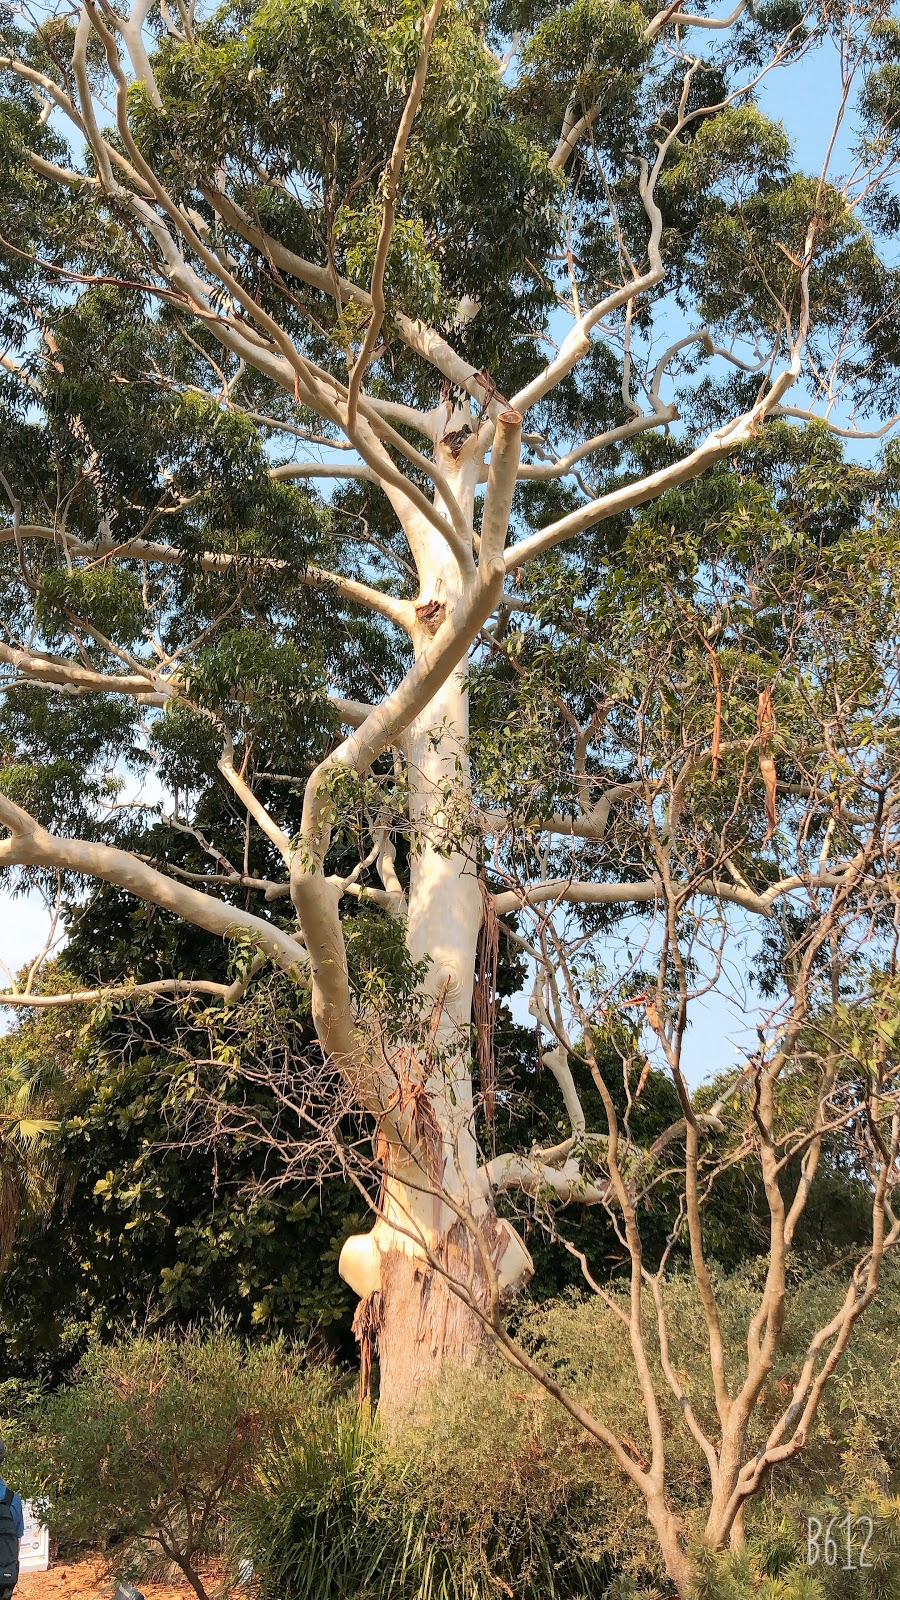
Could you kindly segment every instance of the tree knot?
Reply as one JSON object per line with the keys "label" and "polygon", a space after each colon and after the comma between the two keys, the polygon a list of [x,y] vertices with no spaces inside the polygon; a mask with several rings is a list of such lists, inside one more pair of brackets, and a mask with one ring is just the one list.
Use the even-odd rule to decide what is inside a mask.
{"label": "tree knot", "polygon": [[468,424],[464,424],[460,429],[445,432],[441,439],[441,444],[445,446],[453,459],[457,461],[467,440],[474,432]]}
{"label": "tree knot", "polygon": [[446,617],[446,603],[434,599],[416,605],[415,610],[416,618],[421,627],[432,636],[436,633]]}

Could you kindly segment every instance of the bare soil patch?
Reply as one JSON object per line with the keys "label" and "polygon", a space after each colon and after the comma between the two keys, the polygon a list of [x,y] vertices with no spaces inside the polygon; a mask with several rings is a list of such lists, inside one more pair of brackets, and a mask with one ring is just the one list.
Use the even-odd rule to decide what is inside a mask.
{"label": "bare soil patch", "polygon": [[[59,1560],[52,1563],[48,1571],[22,1574],[16,1589],[15,1600],[111,1600],[116,1587],[115,1580],[110,1579],[103,1559],[98,1556],[86,1556],[73,1561]],[[159,1583],[143,1581],[138,1585],[146,1600],[197,1600],[186,1581],[178,1583]],[[204,1574],[214,1589],[218,1574]]]}

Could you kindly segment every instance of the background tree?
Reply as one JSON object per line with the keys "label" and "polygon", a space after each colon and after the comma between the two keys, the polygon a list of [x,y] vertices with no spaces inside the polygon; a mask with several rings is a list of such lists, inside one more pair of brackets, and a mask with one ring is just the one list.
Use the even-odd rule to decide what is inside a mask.
{"label": "background tree", "polygon": [[[897,278],[888,260],[897,156],[896,24],[886,7],[737,9],[728,17],[613,3],[565,8],[266,4],[200,16],[188,6],[123,13],[89,0],[77,14],[6,22],[4,132],[14,157],[3,189],[6,479],[2,864],[82,894],[104,883],[147,924],[189,924],[234,950],[234,975],[171,951],[151,977],[128,963],[76,992],[83,1000],[171,996],[220,1003],[220,1033],[273,962],[319,1043],[302,1064],[313,1091],[332,1085],[329,1138],[345,1114],[377,1128],[375,1227],[344,1245],[341,1271],[380,1323],[382,1409],[402,1412],[445,1362],[475,1359],[484,1326],[504,1345],[500,1304],[528,1279],[532,1262],[496,1197],[606,1205],[621,1231],[632,1284],[632,1351],[640,1376],[642,1260],[635,1195],[669,1149],[682,1149],[685,1228],[709,1326],[721,1450],[694,1420],[710,1478],[709,1541],[739,1537],[753,1410],[783,1328],[785,1263],[828,1135],[856,1137],[874,1231],[852,1271],[846,1315],[823,1336],[773,1449],[800,1449],[820,1394],[896,1240],[892,941],[895,916],[895,460],[842,458],[839,438],[888,437],[895,418]],[[703,1244],[705,1138],[759,1164],[769,1217],[770,1269],[750,1331],[760,1342],[732,1395]],[[498,1092],[490,1043],[492,953],[501,935],[525,952],[542,1063],[558,1085],[570,1131],[552,1144],[495,1150]],[[690,1009],[711,985],[720,987],[763,924],[761,1045],[712,1107],[693,1107],[681,1055]],[[798,171],[783,127],[765,118],[756,94],[816,49],[835,50],[842,80],[821,171]],[[638,1098],[645,1047],[670,1071],[682,1114],[661,1144],[624,1140],[593,1042],[600,1023],[619,1040],[626,1104]],[[689,1564],[666,1497],[665,1434],[646,1387],[653,1455],[646,1471],[605,1423],[592,1429],[642,1494],[675,1583],[686,1589]],[[605,1131],[589,1129],[570,1060],[579,1055],[604,1106]],[[638,1015],[647,1025],[640,1052],[620,1022]],[[9,1004],[59,1003],[30,989]]]}
{"label": "background tree", "polygon": [[[350,1355],[351,1294],[336,1272],[343,1239],[361,1222],[362,1206],[345,1184],[280,1184],[276,1192],[263,1192],[266,1168],[257,1148],[229,1139],[199,1146],[185,1141],[184,1129],[193,1083],[168,1043],[165,1009],[122,1048],[123,1021],[97,1008],[55,1008],[24,1013],[20,1025],[0,1041],[0,1062],[8,1074],[17,1071],[26,1085],[41,1084],[47,1132],[39,1146],[42,1205],[21,1215],[0,1282],[0,1323],[4,1376],[30,1382],[66,1379],[91,1341],[120,1338],[128,1328],[186,1329],[222,1316],[240,1336],[303,1338]],[[73,971],[46,968],[44,990],[69,986]]]}
{"label": "background tree", "polygon": [[57,1128],[53,1116],[53,1099],[47,1083],[24,1072],[17,1063],[4,1063],[0,1073],[0,1272],[8,1265],[21,1226],[46,1224],[57,1191],[58,1169],[50,1138]]}

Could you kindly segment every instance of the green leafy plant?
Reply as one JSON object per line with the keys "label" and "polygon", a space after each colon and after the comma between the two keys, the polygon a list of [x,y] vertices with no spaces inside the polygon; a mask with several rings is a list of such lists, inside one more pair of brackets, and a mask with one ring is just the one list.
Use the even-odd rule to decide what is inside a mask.
{"label": "green leafy plant", "polygon": [[90,1349],[70,1386],[35,1402],[19,1423],[14,1436],[10,1468],[21,1491],[40,1506],[60,1541],[104,1548],[114,1573],[137,1576],[150,1558],[161,1556],[178,1567],[200,1600],[207,1600],[202,1574],[204,1561],[222,1548],[226,1530],[247,1489],[257,1462],[276,1436],[321,1425],[335,1395],[335,1374],[308,1362],[284,1340],[252,1347],[222,1329],[203,1334],[142,1336]]}

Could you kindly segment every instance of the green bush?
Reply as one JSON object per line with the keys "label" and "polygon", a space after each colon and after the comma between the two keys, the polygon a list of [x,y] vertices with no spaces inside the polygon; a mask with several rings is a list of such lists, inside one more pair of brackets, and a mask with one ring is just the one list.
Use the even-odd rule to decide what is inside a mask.
{"label": "green bush", "polygon": [[150,1559],[162,1557],[179,1568],[201,1600],[207,1600],[199,1570],[207,1558],[223,1546],[232,1517],[246,1493],[256,1465],[275,1439],[321,1430],[334,1401],[336,1382],[333,1372],[309,1364],[298,1350],[283,1341],[250,1347],[223,1329],[203,1334],[145,1336],[90,1350],[80,1363],[72,1385],[33,1404],[12,1431],[9,1473],[19,1490],[42,1506],[55,1536],[68,1546],[81,1543],[106,1550],[117,1575],[138,1576]]}
{"label": "green bush", "polygon": [[299,1441],[285,1439],[268,1453],[258,1473],[256,1490],[245,1502],[237,1533],[237,1552],[253,1561],[260,1600],[497,1600],[500,1595],[515,1595],[517,1600],[573,1600],[606,1593],[610,1570],[605,1560],[592,1561],[575,1554],[563,1535],[563,1520],[545,1512],[536,1517],[525,1493],[492,1506],[487,1517],[471,1517],[468,1506],[449,1518],[402,1449],[386,1448],[374,1427],[347,1412],[331,1431]]}
{"label": "green bush", "polygon": [[[241,1552],[254,1558],[261,1600],[485,1600],[508,1594],[516,1600],[668,1600],[672,1593],[641,1500],[603,1452],[539,1387],[499,1363],[444,1381],[428,1412],[388,1442],[344,1413],[333,1432],[285,1439],[264,1457],[240,1521]],[[738,1555],[703,1550],[701,1537],[709,1491],[705,1462],[681,1423],[674,1400],[663,1404],[675,1510],[692,1542],[697,1564],[696,1600],[896,1600],[900,1592],[900,1434],[894,1400],[900,1368],[896,1347],[897,1274],[887,1272],[883,1297],[865,1318],[853,1353],[838,1370],[807,1453],[773,1475],[747,1513],[747,1548]],[[563,1383],[612,1424],[639,1456],[647,1451],[646,1421],[628,1349],[628,1334],[610,1309],[594,1299],[535,1305],[520,1314],[519,1335]],[[830,1315],[842,1282],[822,1275],[798,1279],[792,1288],[786,1346],[761,1402],[757,1430],[767,1429],[783,1403],[784,1384],[813,1328]],[[668,1287],[674,1350],[701,1416],[712,1416],[705,1327],[691,1277],[684,1275]],[[846,1514],[873,1516],[872,1567],[852,1572],[807,1561],[806,1518]],[[756,1289],[751,1267],[720,1281],[723,1333],[736,1362]],[[653,1356],[653,1322],[648,1313],[647,1341]],[[666,1389],[657,1365],[657,1392]]]}

